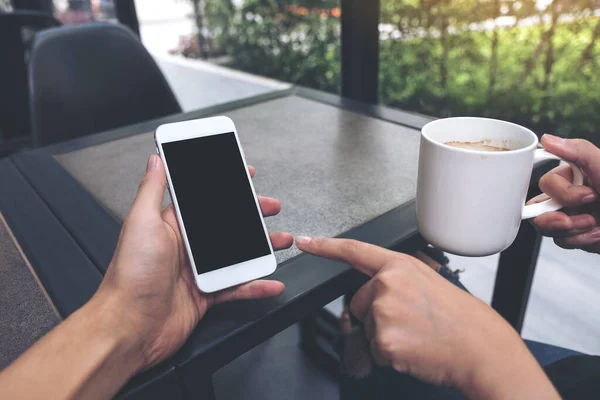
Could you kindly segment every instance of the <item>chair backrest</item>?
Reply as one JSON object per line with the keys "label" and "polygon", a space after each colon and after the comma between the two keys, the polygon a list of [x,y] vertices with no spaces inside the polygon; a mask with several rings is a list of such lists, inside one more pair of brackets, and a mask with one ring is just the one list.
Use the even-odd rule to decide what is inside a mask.
{"label": "chair backrest", "polygon": [[32,11],[14,11],[16,12],[0,13],[0,138],[2,142],[21,137],[30,135],[30,124],[28,91],[27,70],[28,46],[34,32],[62,25],[51,14]]}
{"label": "chair backrest", "polygon": [[134,34],[124,26],[106,23],[98,23],[47,30],[36,35],[32,47],[29,71],[32,131],[35,145],[41,146],[181,112],[180,107],[170,87],[152,57]]}

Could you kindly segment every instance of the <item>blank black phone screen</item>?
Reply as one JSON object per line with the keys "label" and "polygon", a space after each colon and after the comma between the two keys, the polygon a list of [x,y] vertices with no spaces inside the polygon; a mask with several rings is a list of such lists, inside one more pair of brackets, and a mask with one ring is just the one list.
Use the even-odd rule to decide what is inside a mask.
{"label": "blank black phone screen", "polygon": [[163,151],[170,173],[173,190],[175,194],[198,274],[204,273],[267,255],[271,253],[247,175],[245,167],[234,132],[164,143]]}

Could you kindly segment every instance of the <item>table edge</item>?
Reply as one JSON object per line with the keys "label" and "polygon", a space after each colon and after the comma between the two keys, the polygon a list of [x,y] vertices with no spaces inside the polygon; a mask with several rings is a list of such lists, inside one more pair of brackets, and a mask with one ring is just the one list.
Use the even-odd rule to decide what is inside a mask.
{"label": "table edge", "polygon": [[293,95],[295,89],[291,88],[271,92],[217,105],[158,118],[90,135],[55,144],[38,149],[30,151],[30,153],[41,152],[39,153],[62,154],[120,139],[148,132],[153,131],[160,125],[168,123],[197,119],[220,113],[269,101]]}
{"label": "table edge", "polygon": [[42,153],[61,154],[123,138],[151,131],[159,125],[167,123],[202,118],[207,116],[286,97],[297,96],[377,119],[414,129],[420,130],[426,124],[437,118],[409,112],[380,105],[375,105],[345,98],[339,95],[301,86],[295,86],[290,88],[266,93],[200,109],[167,116],[78,138],[37,149],[28,151],[28,153]]}
{"label": "table edge", "polygon": [[[70,235],[59,220],[46,205],[43,200],[10,160],[0,160],[0,175],[4,183],[3,189],[0,193],[0,208],[7,223],[37,275],[61,317],[65,318],[78,307],[73,307],[74,298],[76,303],[87,301],[101,280],[101,275]],[[60,269],[77,270],[80,277],[79,285],[66,291],[63,289],[70,283],[54,277],[52,272]],[[58,247],[69,250],[63,255],[56,254],[53,250]],[[66,292],[64,296],[57,296],[57,293]]]}

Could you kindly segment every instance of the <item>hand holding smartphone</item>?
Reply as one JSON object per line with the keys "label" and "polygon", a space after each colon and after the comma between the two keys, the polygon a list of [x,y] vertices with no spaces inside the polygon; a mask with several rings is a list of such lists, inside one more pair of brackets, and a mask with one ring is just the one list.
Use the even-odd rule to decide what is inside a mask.
{"label": "hand holding smartphone", "polygon": [[276,270],[276,261],[245,159],[233,121],[225,116],[162,125],[155,132],[156,146],[166,170],[169,190],[197,286],[206,294],[267,276]]}

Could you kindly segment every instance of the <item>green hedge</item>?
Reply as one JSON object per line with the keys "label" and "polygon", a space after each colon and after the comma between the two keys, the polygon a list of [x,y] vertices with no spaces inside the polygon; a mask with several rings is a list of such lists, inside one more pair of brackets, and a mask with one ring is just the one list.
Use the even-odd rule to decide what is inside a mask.
{"label": "green hedge", "polygon": [[331,92],[338,92],[340,78],[340,21],[332,16],[326,17],[313,13],[304,16],[291,13],[284,7],[293,3],[288,1],[283,5],[276,1],[246,1],[243,9],[235,14],[227,38],[223,42],[223,47],[226,53],[231,56],[231,66],[248,72]]}
{"label": "green hedge", "polygon": [[494,84],[490,86],[491,40],[492,32],[471,32],[451,37],[446,63],[447,77],[445,86],[440,78],[443,59],[442,43],[436,38],[405,41],[388,40],[381,43],[380,99],[383,103],[405,109],[441,117],[463,115],[484,116],[509,120],[530,127],[539,133],[553,132],[569,137],[584,137],[595,141],[600,123],[600,78],[596,56],[587,62],[582,62],[582,54],[588,44],[593,27],[591,21],[584,24],[567,24],[556,27],[553,40],[553,63],[549,74],[546,69],[546,53],[538,51],[537,59],[533,60],[542,34],[537,26],[502,30],[498,32],[497,64],[494,76]]}

